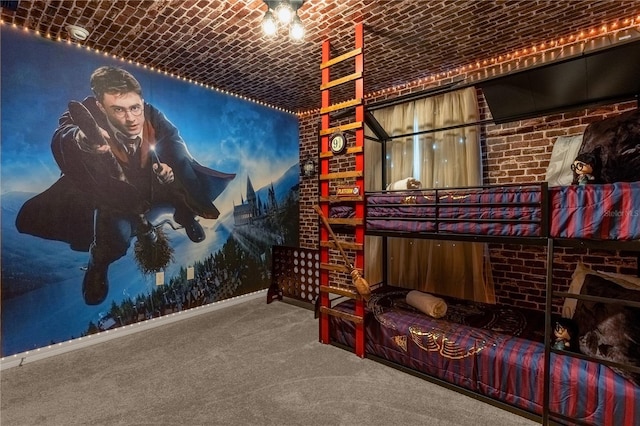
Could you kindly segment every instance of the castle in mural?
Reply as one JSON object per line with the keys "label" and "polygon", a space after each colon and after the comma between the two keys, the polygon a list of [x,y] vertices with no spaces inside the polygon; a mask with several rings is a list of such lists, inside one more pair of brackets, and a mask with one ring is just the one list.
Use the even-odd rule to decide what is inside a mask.
{"label": "castle in mural", "polygon": [[278,213],[278,205],[273,184],[268,188],[268,194],[267,201],[263,202],[260,197],[256,194],[249,176],[247,175],[246,200],[241,196],[241,205],[234,205],[234,222],[236,226],[248,225],[256,221]]}
{"label": "castle in mural", "polygon": [[266,262],[272,245],[284,245],[288,241],[295,244],[295,240],[291,238],[296,233],[290,226],[289,221],[297,222],[297,186],[290,189],[286,198],[279,200],[273,183],[258,192],[254,190],[250,177],[247,177],[245,197],[241,195],[241,203],[234,206],[233,212],[234,226],[232,234],[234,238],[249,255],[261,262]]}

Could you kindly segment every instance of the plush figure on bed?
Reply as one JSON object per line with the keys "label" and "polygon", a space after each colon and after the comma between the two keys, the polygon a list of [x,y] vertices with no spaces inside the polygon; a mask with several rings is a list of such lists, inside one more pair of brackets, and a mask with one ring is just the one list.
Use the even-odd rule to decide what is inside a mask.
{"label": "plush figure on bed", "polygon": [[599,158],[597,153],[593,153],[585,153],[578,155],[571,166],[571,169],[574,174],[573,184],[583,185],[595,183],[600,183],[599,172]]}
{"label": "plush figure on bed", "polygon": [[582,143],[578,155],[585,153],[598,153],[597,158],[599,162],[595,167],[600,183],[629,182],[640,181],[640,107],[630,111],[590,123],[585,130]]}
{"label": "plush figure on bed", "polygon": [[391,183],[387,185],[386,190],[400,190],[417,189],[421,189],[421,182],[413,177],[407,177],[407,178]]}
{"label": "plush figure on bed", "polygon": [[577,348],[577,328],[574,322],[566,318],[560,318],[555,322],[553,348],[559,350],[575,351]]}

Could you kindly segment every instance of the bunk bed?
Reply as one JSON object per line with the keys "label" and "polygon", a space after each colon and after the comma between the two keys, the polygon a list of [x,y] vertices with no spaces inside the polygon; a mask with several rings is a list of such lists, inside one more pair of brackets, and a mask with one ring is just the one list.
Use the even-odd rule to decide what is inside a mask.
{"label": "bunk bed", "polygon": [[[640,424],[640,287],[620,286],[620,281],[592,272],[584,275],[581,289],[560,293],[553,290],[553,259],[555,246],[594,247],[640,253],[640,177],[637,181],[551,187],[545,182],[495,186],[435,189],[408,189],[365,192],[366,235],[547,246],[546,309],[542,312],[501,305],[493,305],[441,296],[448,308],[445,316],[437,318],[424,314],[425,310],[408,303],[409,289],[384,285],[375,290],[366,304],[364,315],[364,351],[367,356],[517,411],[524,415],[567,424],[602,425]],[[559,297],[574,301],[575,315],[573,324],[579,327],[580,341],[570,350],[553,347],[553,326],[560,321],[552,301]],[[331,308],[344,314],[330,317],[330,339],[338,345],[356,348],[357,324],[350,315],[357,309],[357,298],[339,302]],[[611,318],[617,318],[619,340],[604,337],[604,326],[610,327]],[[592,148],[586,131],[581,150]],[[626,115],[640,127],[637,111]],[[631,141],[640,142],[638,134]]]}

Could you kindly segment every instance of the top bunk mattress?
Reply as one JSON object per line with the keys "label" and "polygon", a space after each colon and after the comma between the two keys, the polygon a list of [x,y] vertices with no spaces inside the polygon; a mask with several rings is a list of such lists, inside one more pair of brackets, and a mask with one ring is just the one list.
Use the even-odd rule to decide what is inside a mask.
{"label": "top bunk mattress", "polygon": [[456,236],[463,235],[501,237],[546,237],[597,240],[640,240],[640,182],[619,182],[610,184],[576,185],[548,188],[545,183],[444,189],[428,189],[370,192],[366,192],[366,228],[368,233],[396,234],[403,237]]}
{"label": "top bunk mattress", "polygon": [[542,207],[543,208],[541,184],[474,187],[465,188],[394,191],[385,191],[366,194],[366,225],[368,231],[395,231],[401,233],[459,234],[502,236],[544,236]]}

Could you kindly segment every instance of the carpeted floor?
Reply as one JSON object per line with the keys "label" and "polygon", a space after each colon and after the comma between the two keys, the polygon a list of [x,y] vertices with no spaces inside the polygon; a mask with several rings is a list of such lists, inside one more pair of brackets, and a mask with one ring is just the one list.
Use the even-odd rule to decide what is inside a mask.
{"label": "carpeted floor", "polygon": [[2,426],[27,425],[383,425],[493,425],[524,426],[536,423],[368,359],[362,359],[347,351],[319,343],[317,324],[312,312],[289,303],[277,302],[267,305],[264,299],[256,299],[74,351],[3,370],[1,380],[0,422]]}

